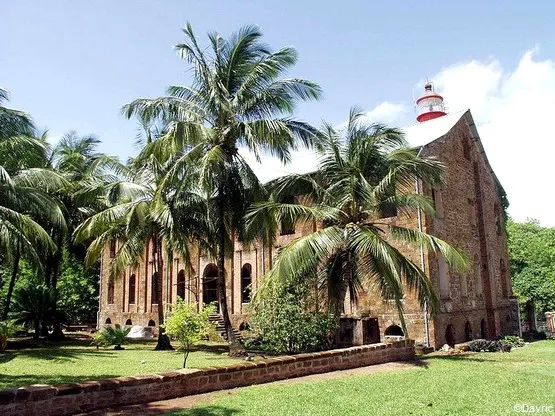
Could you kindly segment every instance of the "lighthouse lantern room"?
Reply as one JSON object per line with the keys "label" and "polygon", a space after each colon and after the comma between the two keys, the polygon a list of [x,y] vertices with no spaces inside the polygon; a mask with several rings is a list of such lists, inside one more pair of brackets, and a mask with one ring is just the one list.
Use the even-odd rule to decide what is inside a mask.
{"label": "lighthouse lantern room", "polygon": [[416,100],[417,109],[418,113],[417,118],[417,122],[423,122],[446,115],[444,102],[442,96],[434,91],[433,83],[427,82],[424,87],[425,93]]}

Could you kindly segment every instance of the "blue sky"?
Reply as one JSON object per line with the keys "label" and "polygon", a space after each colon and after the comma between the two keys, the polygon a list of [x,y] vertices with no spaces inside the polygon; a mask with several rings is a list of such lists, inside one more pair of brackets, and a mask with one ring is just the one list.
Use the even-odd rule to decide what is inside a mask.
{"label": "blue sky", "polygon": [[[275,49],[292,45],[299,51],[299,63],[289,75],[307,78],[320,83],[325,93],[323,101],[300,104],[295,116],[316,124],[322,119],[338,124],[345,119],[350,105],[360,105],[374,118],[401,125],[413,123],[412,97],[426,77],[433,79],[453,110],[469,107],[489,137],[480,132],[494,168],[508,191],[513,205],[511,214],[520,219],[535,217],[547,224],[555,225],[549,210],[536,207],[553,203],[543,195],[532,201],[522,188],[526,183],[511,175],[522,151],[508,154],[509,143],[517,144],[523,137],[506,138],[507,130],[502,124],[513,123],[521,99],[532,100],[533,105],[555,105],[554,25],[555,3],[541,1],[515,2],[489,1],[442,2],[302,1],[114,1],[6,1],[2,6],[0,57],[0,85],[11,92],[10,106],[28,111],[40,128],[48,129],[53,140],[72,128],[82,134],[96,134],[103,142],[101,151],[122,157],[134,154],[135,122],[120,116],[121,106],[136,98],[161,95],[169,84],[188,84],[187,65],[176,56],[172,46],[182,40],[180,29],[189,20],[202,40],[208,30],[226,35],[244,24],[256,24],[262,28],[266,42]],[[537,143],[525,142],[532,147],[546,142],[545,126],[539,126],[537,134],[542,136]],[[548,87],[540,104],[534,99],[546,83]],[[538,161],[535,155],[530,169],[537,168]]]}

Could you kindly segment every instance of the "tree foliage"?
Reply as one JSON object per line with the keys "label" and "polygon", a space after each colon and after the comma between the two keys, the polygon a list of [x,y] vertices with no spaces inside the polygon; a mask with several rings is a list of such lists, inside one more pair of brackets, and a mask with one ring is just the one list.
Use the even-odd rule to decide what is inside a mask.
{"label": "tree foliage", "polygon": [[555,310],[555,228],[542,227],[538,221],[532,219],[520,224],[510,219],[507,223],[508,243],[513,290],[521,302],[533,301],[537,310],[540,314]]}
{"label": "tree foliage", "polygon": [[262,348],[281,353],[295,353],[315,351],[325,349],[330,346],[331,335],[335,332],[337,324],[333,314],[307,309],[305,294],[292,287],[288,288],[280,287],[273,291],[271,296],[265,296],[263,301],[254,305],[252,319],[253,326],[252,331],[255,337],[260,339]]}
{"label": "tree foliage", "polygon": [[164,326],[167,333],[172,339],[178,342],[184,353],[183,369],[185,368],[188,355],[192,346],[203,338],[207,337],[214,327],[214,324],[209,320],[209,316],[215,313],[216,309],[214,305],[210,305],[204,306],[200,312],[197,312],[197,304],[186,303],[181,299],[179,299],[171,308],[171,314],[166,320]]}

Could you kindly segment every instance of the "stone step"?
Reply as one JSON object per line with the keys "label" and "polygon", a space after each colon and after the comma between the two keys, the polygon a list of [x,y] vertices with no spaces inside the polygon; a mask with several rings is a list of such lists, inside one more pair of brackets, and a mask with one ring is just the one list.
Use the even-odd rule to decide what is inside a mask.
{"label": "stone step", "polygon": [[[226,341],[227,339],[227,333],[225,330],[225,326],[223,318],[220,314],[213,314],[209,316],[209,320],[214,323],[216,323],[215,329]],[[234,328],[233,327],[233,332],[236,338],[241,342],[243,338],[241,332]]]}

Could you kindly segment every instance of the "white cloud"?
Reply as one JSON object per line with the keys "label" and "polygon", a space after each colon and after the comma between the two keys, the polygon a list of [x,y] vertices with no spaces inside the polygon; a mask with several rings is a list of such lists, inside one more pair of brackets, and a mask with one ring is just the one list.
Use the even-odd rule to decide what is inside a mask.
{"label": "white cloud", "polygon": [[479,132],[492,167],[506,190],[511,204],[509,212],[514,218],[521,221],[528,217],[539,219],[544,225],[555,226],[555,215],[553,211],[555,200],[549,181],[553,172],[551,156],[555,150],[554,130],[555,126],[555,62],[549,59],[543,60],[538,58],[538,48],[534,48],[523,55],[514,70],[507,70],[497,61],[481,62],[473,61],[448,67],[439,72],[433,79],[437,90],[441,91],[447,101],[451,111],[455,111],[470,108],[477,123]]}
{"label": "white cloud", "polygon": [[[444,68],[431,78],[437,90],[445,97],[449,113],[470,108],[474,117],[490,163],[507,192],[511,204],[509,214],[520,221],[530,218],[539,219],[544,225],[555,226],[555,199],[550,180],[554,176],[551,157],[555,152],[555,64],[553,59],[538,59],[539,47],[526,52],[514,68],[503,65],[496,59],[458,63]],[[308,172],[316,169],[316,158],[309,150],[294,152],[292,164],[284,166],[274,158],[264,157],[262,164],[253,163],[254,169],[264,181],[292,172]],[[411,105],[387,102],[379,104],[366,113],[370,121],[383,122],[394,126],[410,124]],[[421,92],[424,80],[414,87]],[[254,157],[246,155],[250,162],[254,162]]]}

